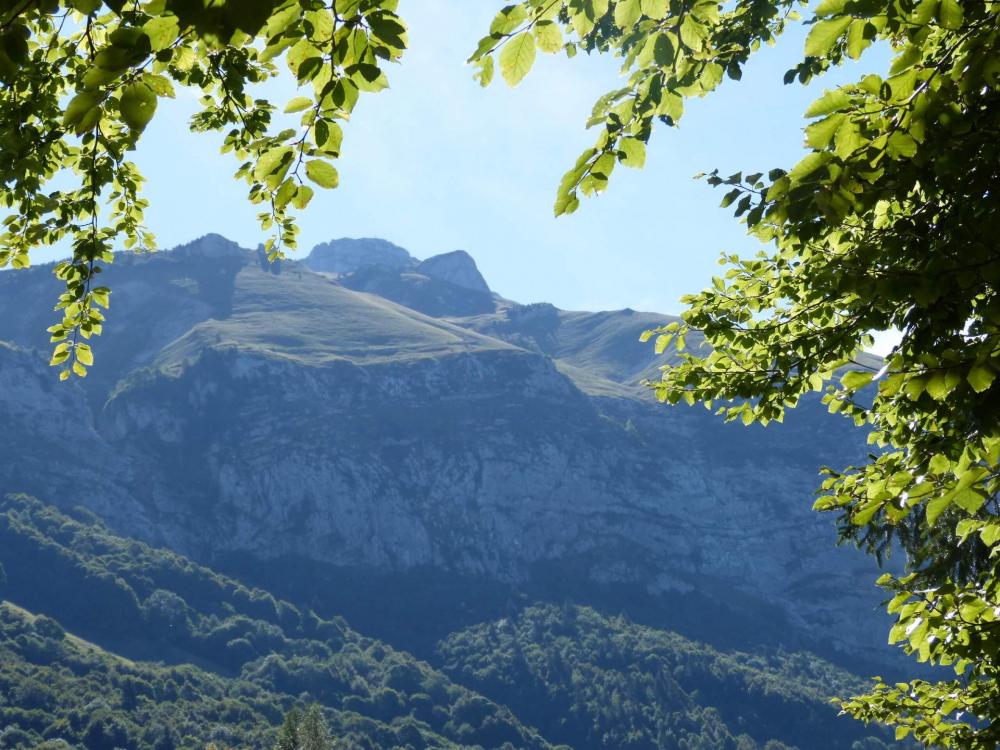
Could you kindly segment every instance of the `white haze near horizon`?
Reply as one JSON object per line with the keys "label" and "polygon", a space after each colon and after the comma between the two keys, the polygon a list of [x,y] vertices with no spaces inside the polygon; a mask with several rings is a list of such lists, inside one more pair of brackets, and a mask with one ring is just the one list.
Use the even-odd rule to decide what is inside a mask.
{"label": "white haze near horizon", "polygon": [[[593,102],[600,94],[621,84],[614,59],[540,55],[529,77],[514,90],[497,80],[488,90],[479,89],[464,61],[501,3],[497,0],[402,0],[400,12],[410,26],[410,47],[400,65],[390,69],[390,90],[363,98],[345,132],[340,189],[320,192],[301,217],[300,258],[315,244],[337,237],[384,237],[422,258],[458,248],[471,252],[492,289],[519,302],[549,301],[564,309],[638,309],[677,313],[681,296],[707,286],[721,252],[755,253],[759,248],[727,210],[718,208],[721,192],[692,177],[716,167],[725,173],[791,166],[802,154],[803,110],[827,86],[857,78],[861,69],[883,69],[888,55],[882,49],[808,87],[782,85],[782,75],[801,55],[804,30],[792,29],[776,48],[763,48],[738,82],[726,81],[718,92],[705,99],[689,102],[680,129],[656,128],[644,171],[617,169],[607,194],[584,201],[575,215],[554,219],[551,208],[558,179],[595,137],[583,127]],[[189,134],[186,123],[196,106],[196,96],[181,92],[176,100],[163,102],[135,157],[149,181],[147,222],[165,249],[213,231],[251,248],[263,240],[243,184],[233,180],[235,160],[218,152],[218,136]],[[265,93],[281,103],[295,94],[293,82],[269,83]],[[882,334],[875,351],[887,352],[895,338]],[[66,253],[53,250],[35,257],[38,262]]]}

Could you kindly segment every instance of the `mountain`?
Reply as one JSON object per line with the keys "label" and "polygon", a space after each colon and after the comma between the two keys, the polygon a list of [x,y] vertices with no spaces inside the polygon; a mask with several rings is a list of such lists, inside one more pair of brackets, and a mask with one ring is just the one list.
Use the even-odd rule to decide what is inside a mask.
{"label": "mountain", "polygon": [[456,316],[461,317],[496,312],[500,300],[490,290],[471,256],[463,251],[456,251],[436,256],[420,262],[398,247],[382,240],[363,240],[342,239],[316,246],[302,263],[311,270],[328,274],[334,268],[339,282],[350,289],[374,294],[419,312],[436,317]]}
{"label": "mountain", "polygon": [[304,263],[314,271],[338,274],[348,274],[367,267],[378,266],[390,269],[403,270],[415,266],[418,262],[404,249],[385,240],[374,238],[343,238],[315,246]]}
{"label": "mountain", "polygon": [[329,619],[165,550],[116,535],[84,508],[65,513],[28,496],[0,497],[0,687],[0,746],[7,749],[170,750],[205,747],[206,743],[259,750],[270,748],[282,714],[292,706],[319,703],[339,748],[558,750],[597,748],[710,748],[720,750],[784,750],[788,748],[878,750],[887,735],[837,717],[828,696],[858,690],[859,680],[807,653],[722,653],[703,644],[574,606],[535,605],[447,636],[430,664],[355,631],[340,617]]}
{"label": "mountain", "polygon": [[[482,289],[470,258],[452,255],[417,263],[375,240],[332,244],[310,255],[309,266],[325,257],[337,271],[318,272],[299,262],[270,263],[260,254],[211,235],[167,253],[121,257],[104,274],[114,293],[104,336],[94,345],[99,361],[87,380],[63,387],[43,364],[58,285],[47,266],[0,276],[0,376],[3,383],[0,489],[30,493],[57,505],[82,504],[100,515],[115,532],[167,547],[313,607],[325,617],[342,612],[365,631],[429,659],[438,640],[459,628],[498,617],[519,597],[587,605],[727,648],[807,648],[851,668],[882,671],[894,653],[886,648],[872,561],[854,550],[836,547],[833,522],[809,510],[820,464],[843,466],[865,454],[863,435],[811,402],[780,425],[765,429],[723,425],[702,409],[658,406],[638,384],[662,362],[637,335],[669,317],[629,310],[591,313],[519,305]],[[351,287],[374,267],[397,286]],[[362,266],[359,258],[372,246],[397,263]]]}
{"label": "mountain", "polygon": [[425,275],[459,287],[482,293],[489,294],[490,290],[485,280],[480,273],[474,260],[466,251],[458,250],[429,258],[418,265],[416,270]]}

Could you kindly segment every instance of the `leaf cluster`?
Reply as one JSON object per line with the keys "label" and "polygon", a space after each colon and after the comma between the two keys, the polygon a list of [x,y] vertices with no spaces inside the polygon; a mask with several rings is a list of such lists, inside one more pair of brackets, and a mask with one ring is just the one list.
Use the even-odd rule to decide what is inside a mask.
{"label": "leaf cluster", "polygon": [[[1000,204],[1000,5],[989,0],[824,0],[809,9],[802,60],[785,74],[785,83],[806,82],[877,44],[892,49],[890,69],[826,92],[806,111],[805,156],[796,165],[748,174],[704,174],[709,184],[726,189],[723,200],[767,248],[751,259],[723,255],[724,272],[703,292],[686,297],[683,320],[644,334],[677,359],[653,386],[663,402],[702,403],[728,421],[768,424],[812,394],[820,395],[830,410],[867,429],[873,451],[866,465],[827,470],[816,509],[839,513],[841,536],[881,557],[900,547],[907,557],[905,576],[880,579],[893,594],[889,609],[899,620],[889,637],[922,661],[955,666],[958,682],[877,685],[871,693],[844,703],[844,710],[864,720],[897,724],[899,734],[939,747],[992,748],[1000,741],[999,632],[994,621],[1000,609],[1000,294]],[[538,0],[507,7],[471,59],[486,71],[497,48],[514,84],[532,62],[524,40],[550,18],[570,33],[563,49],[606,52],[621,58],[625,85],[598,100],[589,124],[600,130],[596,145],[584,152],[558,188],[556,214],[575,211],[579,196],[602,191],[616,163],[639,164],[655,120],[676,125],[686,99],[713,91],[726,76],[737,80],[749,56],[799,18],[799,3],[692,0]],[[883,362],[863,354],[873,331],[901,331],[903,340]]]}

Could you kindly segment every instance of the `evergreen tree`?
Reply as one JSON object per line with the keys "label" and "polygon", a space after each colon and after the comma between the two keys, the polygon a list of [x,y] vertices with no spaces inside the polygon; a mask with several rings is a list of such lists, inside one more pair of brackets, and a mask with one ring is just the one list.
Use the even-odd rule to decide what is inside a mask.
{"label": "evergreen tree", "polygon": [[299,750],[331,750],[332,743],[328,728],[319,705],[314,703],[306,711],[301,721],[299,732]]}
{"label": "evergreen tree", "polygon": [[300,713],[297,708],[293,708],[285,714],[283,724],[279,731],[274,750],[300,750],[301,746],[301,724]]}

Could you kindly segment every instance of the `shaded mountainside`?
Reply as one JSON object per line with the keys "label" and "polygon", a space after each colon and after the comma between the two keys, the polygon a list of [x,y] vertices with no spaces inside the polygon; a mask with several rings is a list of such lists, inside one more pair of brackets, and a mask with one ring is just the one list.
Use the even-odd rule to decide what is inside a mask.
{"label": "shaded mountainside", "polygon": [[[425,663],[351,630],[342,619],[326,621],[169,552],[112,535],[97,520],[76,520],[25,496],[12,496],[0,502],[0,564],[7,573],[0,597],[45,618],[42,622],[11,606],[0,607],[0,697],[0,748],[35,748],[38,736],[65,739],[90,750],[200,748],[213,738],[239,747],[269,748],[283,711],[302,700],[318,701],[328,709],[328,721],[345,748],[405,748],[512,747],[542,750],[550,745],[498,704],[456,684]],[[61,637],[64,628],[98,645]],[[19,730],[12,738],[2,727],[10,725]]]}
{"label": "shaded mountainside", "polygon": [[343,239],[317,246],[302,263],[313,271],[333,275],[343,285],[353,290],[375,294],[427,315],[438,316],[467,316],[495,312],[501,300],[492,293],[471,256],[462,250],[447,253],[419,262],[403,249],[384,241],[369,239],[355,240]]}
{"label": "shaded mountainside", "polygon": [[0,747],[11,750],[84,748],[88,750],[200,750],[208,741],[256,750],[270,748],[281,714],[294,705],[320,702],[341,750],[453,748],[554,749],[642,748],[736,750],[880,750],[883,734],[836,718],[827,696],[856,689],[858,680],[809,654],[748,655],[722,652],[672,634],[572,606],[533,606],[500,620],[448,635],[429,664],[355,631],[342,618],[322,619],[308,609],[240,583],[172,552],[116,535],[83,508],[67,514],[26,496],[10,496],[0,502],[0,622]]}
{"label": "shaded mountainside", "polygon": [[866,727],[839,715],[829,696],[849,696],[866,689],[863,681],[805,652],[767,654],[723,653],[672,633],[637,625],[621,617],[607,618],[586,607],[532,606],[513,617],[477,626],[452,635],[438,647],[444,672],[489,696],[504,696],[513,710],[553,740],[579,747],[606,747],[627,750],[662,747],[696,750],[799,747],[820,750],[851,747],[856,743],[871,750],[888,747]]}
{"label": "shaded mountainside", "polygon": [[[809,510],[820,463],[843,466],[864,453],[861,435],[812,403],[769,430],[722,425],[703,409],[657,407],[637,383],[660,363],[637,334],[667,317],[631,311],[586,313],[515,304],[489,293],[489,307],[467,311],[485,297],[464,254],[420,263],[388,243],[337,241],[315,252],[337,271],[315,272],[300,262],[267,263],[261,254],[212,235],[170,252],[120,258],[105,274],[114,294],[104,337],[95,345],[99,361],[86,381],[59,389],[43,360],[58,284],[47,267],[0,275],[0,341],[0,381],[3,385],[0,488],[93,508],[116,530],[286,589],[322,605],[345,581],[380,580],[401,589],[418,579],[496,593],[424,637],[423,647],[455,626],[498,611],[519,590],[546,599],[622,608],[615,592],[629,591],[628,610],[653,625],[676,627],[727,646],[768,644],[811,649],[852,664],[887,657],[872,562],[860,553],[836,546],[832,521]],[[376,268],[408,294],[352,289],[350,281]],[[422,598],[403,596],[400,620],[420,619]],[[322,571],[302,585],[266,569]],[[352,615],[372,624],[379,619],[355,603]],[[366,252],[383,260],[365,267]],[[385,623],[384,636],[404,629]]]}

